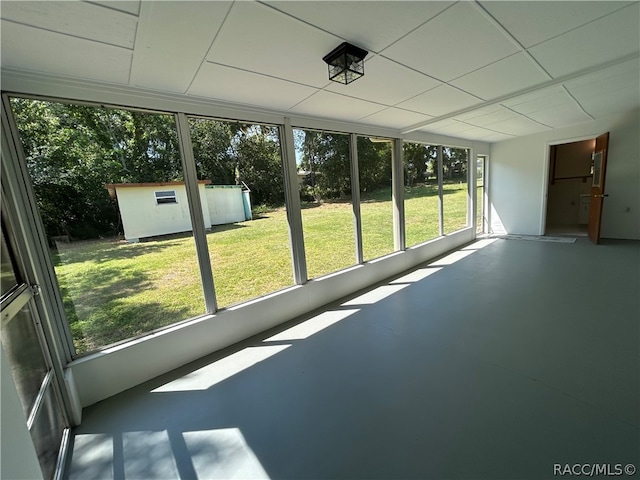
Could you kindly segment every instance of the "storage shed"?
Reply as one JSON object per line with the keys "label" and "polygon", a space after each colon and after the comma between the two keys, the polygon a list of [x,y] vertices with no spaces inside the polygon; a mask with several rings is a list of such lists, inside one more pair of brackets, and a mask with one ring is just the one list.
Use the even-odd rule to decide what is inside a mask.
{"label": "storage shed", "polygon": [[[111,197],[117,200],[123,227],[125,239],[130,242],[135,242],[142,238],[191,231],[192,227],[188,206],[186,188],[184,182],[163,182],[159,183],[133,183],[109,184],[105,186]],[[211,180],[202,180],[198,182],[200,200],[205,228],[209,229],[213,225],[238,222],[250,218],[245,215],[244,197],[241,186],[233,186],[209,185]]]}

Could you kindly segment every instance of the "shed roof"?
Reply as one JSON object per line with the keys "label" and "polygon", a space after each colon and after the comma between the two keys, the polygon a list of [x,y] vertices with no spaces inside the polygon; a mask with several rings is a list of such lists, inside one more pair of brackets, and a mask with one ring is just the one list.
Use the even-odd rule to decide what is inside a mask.
{"label": "shed roof", "polygon": [[[185,181],[171,181],[167,182],[156,182],[134,183],[125,183],[109,184],[105,184],[105,187],[108,191],[111,198],[116,198],[116,190],[119,188],[151,187],[185,185]],[[211,180],[199,180],[197,184],[202,184],[206,185],[211,184]]]}

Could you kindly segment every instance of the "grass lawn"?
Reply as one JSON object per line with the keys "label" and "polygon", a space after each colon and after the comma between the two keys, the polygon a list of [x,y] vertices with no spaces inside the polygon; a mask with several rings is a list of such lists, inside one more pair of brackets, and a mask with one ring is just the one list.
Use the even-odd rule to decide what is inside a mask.
{"label": "grass lawn", "polygon": [[[59,244],[53,254],[55,267],[77,353],[82,353],[205,313],[203,295],[193,239],[190,235],[178,235],[132,244],[114,240],[101,240]],[[207,237],[219,308],[226,307],[279,290],[293,284],[286,211],[278,209],[261,215],[252,221],[214,227]],[[355,264],[354,230],[351,203],[325,203],[302,209],[303,229],[309,278],[315,278]],[[363,198],[362,206],[363,244],[365,261],[393,252],[392,210],[389,190],[383,190],[368,198]],[[407,246],[438,237],[438,205],[437,186],[420,186],[405,189],[405,206]],[[466,222],[466,185],[446,184],[444,188],[445,232],[461,228]]]}

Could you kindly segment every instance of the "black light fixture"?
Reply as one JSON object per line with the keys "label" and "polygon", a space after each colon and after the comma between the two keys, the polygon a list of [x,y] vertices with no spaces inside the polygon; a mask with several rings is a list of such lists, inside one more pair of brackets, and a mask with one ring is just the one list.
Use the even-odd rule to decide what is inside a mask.
{"label": "black light fixture", "polygon": [[346,41],[326,55],[323,59],[328,65],[329,79],[336,82],[344,84],[348,84],[354,81],[364,75],[364,59],[368,52],[347,42]]}

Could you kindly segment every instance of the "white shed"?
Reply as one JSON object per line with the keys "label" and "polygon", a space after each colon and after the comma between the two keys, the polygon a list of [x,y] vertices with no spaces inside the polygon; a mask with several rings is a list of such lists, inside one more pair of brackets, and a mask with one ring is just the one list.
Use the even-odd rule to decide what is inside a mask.
{"label": "white shed", "polygon": [[[130,183],[105,185],[111,197],[117,199],[124,230],[125,239],[130,242],[135,242],[142,238],[191,231],[192,229],[186,191],[185,182],[164,182],[160,183]],[[247,192],[243,192],[241,186],[211,185],[209,180],[203,180],[199,182],[199,195],[202,208],[204,225],[208,229],[215,225],[240,222],[251,218],[250,204]]]}
{"label": "white shed", "polygon": [[239,222],[249,219],[246,215],[243,199],[242,185],[207,185],[205,189],[211,225],[215,225]]}

